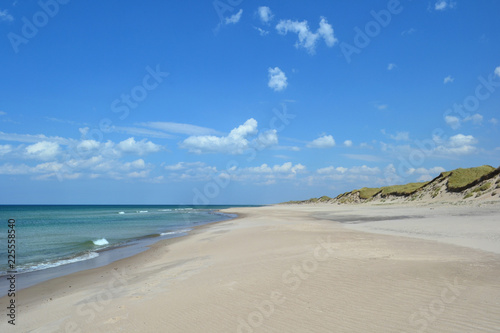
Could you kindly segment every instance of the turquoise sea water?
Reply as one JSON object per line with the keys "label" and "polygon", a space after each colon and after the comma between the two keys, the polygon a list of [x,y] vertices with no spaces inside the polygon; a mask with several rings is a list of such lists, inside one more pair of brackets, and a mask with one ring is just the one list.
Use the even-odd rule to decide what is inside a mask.
{"label": "turquoise sea water", "polygon": [[125,245],[144,238],[170,238],[188,233],[194,226],[231,218],[232,216],[218,212],[217,209],[229,208],[234,206],[211,206],[203,207],[158,205],[146,206],[142,205],[134,206],[129,205],[121,206],[116,205],[96,206],[23,206],[19,205],[7,206],[0,206],[0,275],[4,275],[8,269],[7,240],[9,219],[15,219],[16,251],[16,269],[19,273],[34,271],[89,259],[97,257],[102,251]]}

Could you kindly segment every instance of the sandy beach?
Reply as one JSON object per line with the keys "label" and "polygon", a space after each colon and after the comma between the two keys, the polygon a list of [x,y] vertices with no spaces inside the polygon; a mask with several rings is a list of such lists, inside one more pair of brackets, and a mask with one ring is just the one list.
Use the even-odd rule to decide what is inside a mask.
{"label": "sandy beach", "polygon": [[[500,210],[498,204],[479,207],[431,206],[383,206],[279,205],[254,208],[235,208],[227,211],[238,214],[239,218],[198,228],[187,236],[155,243],[150,250],[105,266],[57,278],[20,291],[16,295],[16,326],[9,325],[5,314],[0,324],[0,332],[317,332],[500,332]],[[4,312],[10,299],[3,296],[0,305]]]}

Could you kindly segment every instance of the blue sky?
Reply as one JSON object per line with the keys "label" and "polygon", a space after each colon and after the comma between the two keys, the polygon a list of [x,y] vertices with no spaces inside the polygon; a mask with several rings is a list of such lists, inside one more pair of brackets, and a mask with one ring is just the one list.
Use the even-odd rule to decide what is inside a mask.
{"label": "blue sky", "polygon": [[234,0],[200,1],[115,1],[89,2],[61,0],[17,1],[0,2],[0,55],[2,59],[0,89],[0,203],[237,204],[263,204],[328,195],[333,196],[352,189],[428,180],[445,170],[487,164],[500,166],[499,118],[500,104],[500,2],[492,0],[372,1],[268,1],[261,2]]}

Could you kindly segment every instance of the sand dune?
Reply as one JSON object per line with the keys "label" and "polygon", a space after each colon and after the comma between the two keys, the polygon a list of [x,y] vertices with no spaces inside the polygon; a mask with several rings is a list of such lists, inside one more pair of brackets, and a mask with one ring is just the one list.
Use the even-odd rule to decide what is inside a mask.
{"label": "sand dune", "polygon": [[[230,209],[242,218],[199,228],[190,236],[158,243],[149,251],[104,267],[55,279],[24,290],[18,294],[19,312],[15,331],[24,332],[391,332],[500,332],[500,254],[442,242],[439,238],[434,240],[362,232],[333,221],[338,216],[361,215],[365,218],[385,216],[402,217],[438,215],[428,207],[413,209],[406,207],[379,208],[369,207],[362,212],[340,211],[334,206],[310,206],[303,205]],[[476,234],[485,232],[480,225],[474,229],[473,222],[485,217],[498,219],[499,209],[492,209],[481,213],[469,210],[469,217],[447,217],[444,212],[435,223],[458,224]],[[13,331],[4,318],[0,324],[1,332]],[[394,225],[403,220],[396,218],[387,220]],[[7,299],[2,298],[0,307],[5,308]],[[388,223],[379,219],[378,223]]]}

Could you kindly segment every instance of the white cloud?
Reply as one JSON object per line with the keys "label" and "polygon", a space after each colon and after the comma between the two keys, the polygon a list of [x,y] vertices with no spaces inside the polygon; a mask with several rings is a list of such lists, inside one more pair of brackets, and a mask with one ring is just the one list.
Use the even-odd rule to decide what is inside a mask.
{"label": "white cloud", "polygon": [[125,133],[129,135],[139,136],[151,138],[150,137],[156,138],[169,139],[174,138],[174,136],[161,131],[154,130],[145,128],[133,127],[125,127],[114,126],[113,131],[121,133]]}
{"label": "white cloud", "polygon": [[416,32],[416,29],[412,28],[410,28],[410,29],[402,31],[401,34],[403,36],[410,35]]}
{"label": "white cloud", "polygon": [[237,13],[225,19],[225,24],[235,24],[239,22],[241,18],[243,11],[243,9],[240,9]]}
{"label": "white cloud", "polygon": [[495,118],[491,118],[489,121],[491,124],[496,125],[498,124],[498,120]]}
{"label": "white cloud", "polygon": [[165,170],[171,171],[175,171],[184,170],[189,168],[198,167],[202,167],[206,165],[202,162],[178,162],[177,164],[164,166]]}
{"label": "white cloud", "polygon": [[319,27],[315,33],[314,33],[309,29],[308,22],[304,20],[303,22],[288,20],[282,20],[276,25],[276,29],[280,35],[285,35],[289,32],[296,33],[298,36],[298,40],[295,44],[295,48],[303,47],[311,54],[315,53],[317,42],[322,37],[328,47],[334,46],[338,41],[335,37],[333,28],[323,16],[319,22]]}
{"label": "white cloud", "polygon": [[0,116],[8,115],[7,114],[7,113],[3,111],[0,111]]}
{"label": "white cloud", "polygon": [[464,120],[464,122],[466,122],[470,121],[474,124],[476,125],[480,125],[481,124],[483,120],[483,116],[479,114],[474,114],[474,115],[466,117]]}
{"label": "white cloud", "polygon": [[259,30],[259,34],[262,36],[265,36],[269,34],[269,31],[263,29],[259,27],[254,27],[258,32]]}
{"label": "white cloud", "polygon": [[27,157],[36,159],[45,160],[55,159],[61,152],[59,144],[54,142],[45,141],[41,141],[34,144],[30,145],[25,148],[25,152]]}
{"label": "white cloud", "polygon": [[344,144],[346,147],[351,147],[353,144],[354,143],[350,140],[346,140],[345,139]]}
{"label": "white cloud", "polygon": [[375,107],[379,110],[384,110],[388,108],[388,105],[387,104],[383,104],[375,103]]}
{"label": "white cloud", "polygon": [[9,13],[7,9],[3,9],[5,10],[0,10],[0,21],[9,22],[10,22],[14,21],[14,17]]}
{"label": "white cloud", "polygon": [[203,135],[220,134],[216,130],[209,128],[188,124],[183,123],[167,122],[147,122],[143,123],[140,123],[137,125],[163,131],[170,133],[174,133],[190,135]]}
{"label": "white cloud", "polygon": [[397,67],[396,64],[392,63],[389,63],[387,67],[387,70],[391,71],[392,70],[396,68]]}
{"label": "white cloud", "polygon": [[500,66],[498,67],[496,67],[494,71],[494,74],[499,77],[500,77]]}
{"label": "white cloud", "polygon": [[435,2],[434,9],[437,11],[445,11],[443,10],[454,8],[456,4],[454,1],[448,0],[439,0]]}
{"label": "white cloud", "polygon": [[268,23],[272,20],[274,16],[270,8],[266,6],[260,6],[262,7],[258,7],[258,12],[260,19],[263,23]]}
{"label": "white cloud", "polygon": [[479,114],[473,114],[475,115],[468,116],[464,118],[461,121],[458,117],[452,116],[445,116],[445,121],[447,125],[456,130],[456,129],[460,128],[462,123],[471,122],[475,125],[481,125],[483,120],[483,116]]}
{"label": "white cloud", "polygon": [[10,153],[12,150],[12,146],[10,145],[0,145],[0,156],[3,155]]}
{"label": "white cloud", "polygon": [[101,146],[102,145],[98,142],[94,140],[82,140],[77,146],[78,151],[81,152],[94,151],[98,150]]}
{"label": "white cloud", "polygon": [[143,159],[139,159],[131,162],[126,162],[123,167],[127,170],[134,169],[142,169],[146,168],[146,164],[144,160]]}
{"label": "white cloud", "polygon": [[264,148],[270,146],[277,145],[278,141],[277,130],[273,129],[274,130],[267,130],[269,131],[259,133],[258,137],[255,141],[257,148]]}
{"label": "white cloud", "polygon": [[438,167],[428,168],[422,168],[424,167],[418,168],[411,168],[406,172],[410,175],[416,174],[420,175],[424,175],[430,177],[435,177],[441,173],[447,171],[442,167],[436,166]]}
{"label": "white cloud", "polygon": [[247,120],[244,124],[234,129],[226,136],[214,136],[210,135],[200,136],[191,136],[184,140],[180,145],[181,148],[187,149],[191,152],[200,154],[201,153],[216,153],[241,154],[249,148],[262,149],[269,145],[275,144],[278,140],[276,130],[271,130],[261,133],[258,137],[251,140],[249,138],[258,135],[257,121],[252,118]]}
{"label": "white cloud", "polygon": [[338,40],[334,37],[334,31],[331,25],[329,24],[328,23],[326,19],[322,17],[319,24],[319,28],[317,32],[325,41],[326,45],[329,47],[333,47]]}
{"label": "white cloud", "polygon": [[309,183],[314,184],[323,184],[327,181],[346,182],[357,182],[361,181],[364,183],[376,182],[378,178],[382,171],[377,167],[369,167],[365,165],[360,166],[346,167],[339,166],[339,167],[330,166],[322,168],[317,169],[314,175],[309,178]]}
{"label": "white cloud", "polygon": [[318,138],[307,144],[307,147],[312,148],[329,148],[335,146],[335,142],[334,138],[330,135],[325,135],[323,136]]}
{"label": "white cloud", "polygon": [[143,155],[160,151],[161,146],[153,143],[144,139],[140,141],[135,141],[134,137],[131,137],[117,144],[117,147],[119,151],[126,153],[136,154],[140,156]]}
{"label": "white cloud", "polygon": [[300,163],[295,165],[294,166],[292,162],[287,162],[281,165],[275,165],[271,167],[266,164],[262,164],[261,166],[255,167],[251,167],[243,169],[244,170],[251,173],[290,173],[295,174],[299,172],[303,171],[307,168],[306,167]]}
{"label": "white cloud", "polygon": [[23,142],[28,143],[36,143],[42,141],[46,141],[55,142],[64,145],[71,144],[72,140],[59,137],[48,137],[42,134],[34,135],[29,134],[25,134],[5,133],[0,131],[0,140],[9,141]]}
{"label": "white cloud", "polygon": [[165,170],[170,171],[169,178],[178,181],[207,181],[214,178],[219,172],[216,167],[207,165],[202,162],[179,162],[178,164],[165,166]]}
{"label": "white cloud", "polygon": [[446,124],[452,128],[453,129],[458,129],[460,126],[460,120],[458,117],[452,116],[445,116],[445,120]]}
{"label": "white cloud", "polygon": [[449,83],[453,83],[454,82],[454,78],[452,76],[448,75],[448,76],[444,78],[443,83],[445,84]]}
{"label": "white cloud", "polygon": [[441,144],[436,147],[435,152],[450,155],[463,155],[473,153],[478,149],[474,146],[478,143],[478,140],[471,135],[458,134],[451,137],[445,142],[441,142]]}
{"label": "white cloud", "polygon": [[268,69],[268,73],[269,79],[268,86],[275,91],[280,91],[284,90],[287,86],[288,85],[287,80],[287,78],[285,74],[279,67],[274,67],[276,68],[270,68]]}
{"label": "white cloud", "polygon": [[409,132],[397,132],[396,135],[390,135],[390,136],[393,140],[400,141],[408,141],[409,139]]}

